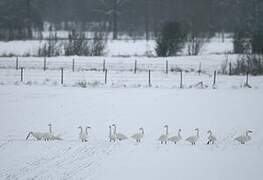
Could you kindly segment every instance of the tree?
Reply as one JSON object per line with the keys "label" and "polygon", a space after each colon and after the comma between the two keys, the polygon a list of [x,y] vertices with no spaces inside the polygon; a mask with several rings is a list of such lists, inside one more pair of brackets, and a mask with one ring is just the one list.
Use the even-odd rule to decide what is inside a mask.
{"label": "tree", "polygon": [[181,50],[184,46],[184,44],[186,40],[186,34],[182,26],[182,25],[177,22],[168,22],[170,23],[165,23],[156,41],[157,45],[156,51],[157,55],[163,57],[172,56],[176,56]]}

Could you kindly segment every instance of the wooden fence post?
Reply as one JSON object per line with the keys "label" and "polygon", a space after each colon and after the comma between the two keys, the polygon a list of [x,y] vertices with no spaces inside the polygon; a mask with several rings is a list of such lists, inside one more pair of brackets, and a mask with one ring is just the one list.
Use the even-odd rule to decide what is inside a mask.
{"label": "wooden fence post", "polygon": [[168,74],[169,68],[168,59],[166,62],[166,74]]}
{"label": "wooden fence post", "polygon": [[64,70],[65,69],[61,68],[61,84],[65,83],[64,82]]}
{"label": "wooden fence post", "polygon": [[229,76],[233,75],[232,74],[232,65],[230,61],[229,63]]}
{"label": "wooden fence post", "polygon": [[245,85],[248,86],[249,85],[249,81],[248,76],[249,78],[249,72],[247,72],[246,77],[246,81]]}
{"label": "wooden fence post", "polygon": [[151,70],[149,70],[148,75],[148,84],[150,88],[151,86]]}
{"label": "wooden fence post", "polygon": [[108,71],[109,70],[105,69],[105,84],[107,84],[107,79]]}
{"label": "wooden fence post", "polygon": [[17,56],[16,61],[16,70],[18,70],[19,66],[19,60]]}
{"label": "wooden fence post", "polygon": [[198,69],[199,76],[200,76],[202,69],[201,71],[202,65],[200,61],[199,67],[199,71]]}
{"label": "wooden fence post", "polygon": [[103,72],[105,72],[106,64],[105,58],[103,61]]}
{"label": "wooden fence post", "polygon": [[43,66],[44,64],[43,70],[46,71],[46,57],[44,57],[44,63]]}
{"label": "wooden fence post", "polygon": [[24,69],[25,68],[21,67],[21,78],[20,79],[22,83],[24,78],[24,76],[23,78],[24,74]]}
{"label": "wooden fence post", "polygon": [[214,76],[213,85],[214,87],[216,83],[216,79],[217,71],[214,71]]}
{"label": "wooden fence post", "polygon": [[74,73],[75,69],[75,59],[73,57],[72,64],[72,70]]}
{"label": "wooden fence post", "polygon": [[181,69],[180,72],[180,88],[183,88],[183,74]]}
{"label": "wooden fence post", "polygon": [[134,72],[136,75],[137,69],[137,60],[135,60],[134,68]]}

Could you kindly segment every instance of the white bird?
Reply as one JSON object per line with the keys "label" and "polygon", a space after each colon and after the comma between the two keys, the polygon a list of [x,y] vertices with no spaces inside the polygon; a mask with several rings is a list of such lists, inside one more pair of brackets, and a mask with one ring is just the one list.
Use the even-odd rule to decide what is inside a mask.
{"label": "white bird", "polygon": [[114,138],[120,141],[128,139],[128,137],[121,133],[117,133],[116,130],[116,124],[111,125],[114,127],[114,130],[113,135],[116,137]]}
{"label": "white bird", "polygon": [[116,138],[116,136],[112,133],[112,129],[110,125],[109,127],[109,139],[111,143],[111,141],[115,142]]}
{"label": "white bird", "polygon": [[166,129],[165,134],[162,134],[159,138],[158,140],[161,142],[162,145],[164,143],[167,144],[169,132],[168,134],[168,125],[165,125],[164,128]]}
{"label": "white bird", "polygon": [[26,138],[27,141],[30,136],[31,135],[37,139],[38,141],[42,140],[42,139],[44,135],[44,133],[42,132],[36,132],[30,131],[32,132],[29,132]]}
{"label": "white bird", "polygon": [[251,130],[247,130],[245,134],[246,135],[241,135],[235,138],[234,140],[235,140],[241,143],[241,144],[245,144],[247,142],[251,140],[251,137],[248,135],[253,132]]}
{"label": "white bird", "polygon": [[207,133],[209,134],[208,139],[207,145],[208,144],[214,144],[216,140],[217,140],[215,136],[213,135],[211,130],[210,129]]}
{"label": "white bird", "polygon": [[81,130],[79,134],[79,139],[83,142],[87,142],[87,135],[84,131],[83,133],[83,129],[82,126],[77,127]]}
{"label": "white bird", "polygon": [[168,137],[168,141],[170,141],[176,144],[178,142],[182,139],[181,135],[180,132],[181,134],[181,129],[178,130],[178,135],[177,136],[173,136],[169,138]]}
{"label": "white bird", "polygon": [[26,138],[27,141],[30,136],[31,135],[37,139],[38,141],[43,140],[47,141],[48,140],[49,140],[51,136],[50,133],[51,132],[52,134],[51,125],[52,124],[48,124],[49,128],[49,132],[32,132],[34,131],[29,132]]}
{"label": "white bird", "polygon": [[191,136],[186,139],[186,141],[190,142],[192,145],[195,145],[197,141],[199,138],[199,129],[197,128],[194,130],[196,131],[196,135]]}
{"label": "white bird", "polygon": [[141,126],[141,128],[139,128],[139,132],[131,136],[132,139],[136,140],[136,142],[141,142],[141,140],[144,136],[144,130]]}
{"label": "white bird", "polygon": [[43,138],[45,141],[54,140],[61,140],[63,139],[59,136],[61,135],[55,135],[52,130],[52,125],[50,124],[52,123],[48,124],[49,128],[49,132],[47,132],[43,134]]}

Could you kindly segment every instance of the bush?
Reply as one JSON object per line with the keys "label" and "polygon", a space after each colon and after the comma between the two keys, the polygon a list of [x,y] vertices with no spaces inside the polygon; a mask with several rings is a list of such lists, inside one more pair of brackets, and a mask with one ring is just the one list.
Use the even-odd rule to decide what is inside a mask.
{"label": "bush", "polygon": [[103,34],[101,33],[95,33],[95,35],[93,39],[88,39],[86,38],[84,33],[77,33],[73,30],[71,34],[69,36],[69,42],[65,44],[65,55],[68,56],[74,55],[83,56],[98,56],[103,55],[103,54],[105,47],[106,41],[103,37]]}
{"label": "bush", "polygon": [[186,40],[186,34],[181,25],[182,24],[180,24],[176,22],[165,23],[156,41],[157,45],[156,49],[157,56],[163,57],[172,56],[176,56],[182,49]]}
{"label": "bush", "polygon": [[[236,62],[232,64],[231,72],[233,75],[237,75],[246,74],[247,72],[253,75],[263,75],[263,55],[257,55],[247,54],[239,57],[238,58]],[[227,65],[228,62],[226,61],[221,67],[224,69],[221,69],[222,73],[226,73],[225,69]]]}

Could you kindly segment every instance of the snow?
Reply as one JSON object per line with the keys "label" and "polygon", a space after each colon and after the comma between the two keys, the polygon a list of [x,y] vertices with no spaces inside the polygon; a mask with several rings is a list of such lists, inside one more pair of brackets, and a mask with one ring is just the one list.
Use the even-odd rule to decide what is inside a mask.
{"label": "snow", "polygon": [[[128,88],[99,88],[89,89],[55,86],[50,87],[44,86],[1,85],[0,90],[0,111],[1,115],[0,138],[0,179],[126,179],[130,180],[135,179],[192,179],[203,180],[212,179],[241,180],[250,179],[261,180],[263,176],[262,168],[263,138],[262,114],[263,98],[261,89],[249,89],[235,90],[231,89],[205,90],[192,89],[188,90],[149,88],[140,89]],[[174,144],[161,145],[157,140],[165,124],[169,125],[170,134],[177,133],[178,128],[182,128],[182,135],[184,139],[194,133],[193,129],[197,127],[200,129],[200,140],[195,147],[184,141]],[[111,144],[108,140],[108,125],[116,123],[119,131],[128,135],[137,132],[139,127],[144,127],[146,135],[140,145],[130,140]],[[51,121],[54,131],[62,134],[64,141],[49,142],[25,141],[25,137],[30,130],[39,131],[47,131],[47,125]],[[252,141],[245,145],[238,144],[232,139],[247,129],[253,130]],[[89,143],[81,143],[78,139],[79,125],[92,127]],[[205,145],[208,129],[212,130],[219,140],[215,145]]]}

